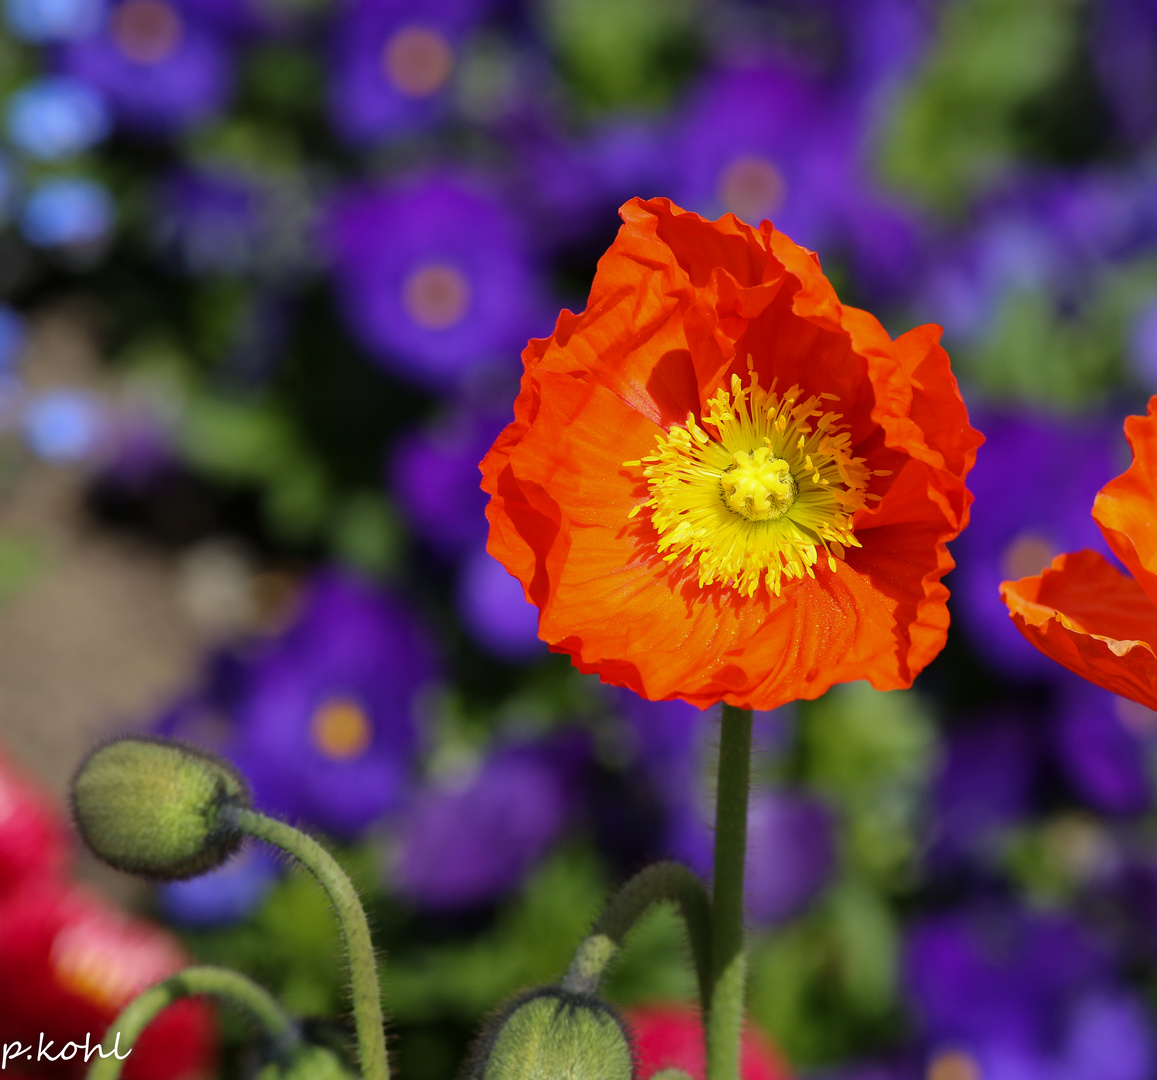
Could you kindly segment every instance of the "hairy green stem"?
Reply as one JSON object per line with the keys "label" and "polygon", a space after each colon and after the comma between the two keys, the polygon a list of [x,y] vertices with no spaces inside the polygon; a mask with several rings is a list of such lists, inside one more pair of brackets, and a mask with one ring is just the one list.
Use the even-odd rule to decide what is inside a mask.
{"label": "hairy green stem", "polygon": [[[702,1009],[707,1011],[711,984],[711,901],[703,881],[687,867],[679,863],[664,861],[647,866],[627,881],[608,901],[603,912],[577,954],[568,978],[575,982],[571,989],[584,989],[580,982],[598,957],[598,938],[604,937],[620,948],[628,932],[645,911],[656,902],[669,901],[677,906],[686,926],[696,972]],[[594,992],[606,962],[613,953],[613,949],[594,973],[594,982],[586,992]]]}
{"label": "hairy green stem", "polygon": [[143,1031],[168,1005],[184,997],[210,995],[239,1005],[261,1023],[279,1055],[287,1054],[299,1039],[295,1024],[268,991],[236,971],[210,966],[192,966],[146,990],[127,1005],[107,1031],[103,1042],[87,1073],[87,1080],[119,1080],[123,1064]]}
{"label": "hairy green stem", "polygon": [[380,989],[375,956],[365,913],[354,887],[331,854],[314,839],[285,823],[254,811],[241,809],[234,812],[234,823],[245,833],[275,846],[291,855],[313,874],[322,886],[334,908],[345,944],[349,964],[351,992],[362,1076],[365,1080],[389,1080],[389,1067],[386,1052]]}
{"label": "hairy green stem", "polygon": [[718,771],[712,919],[712,983],[711,1006],[706,1018],[708,1080],[738,1080],[740,1043],[743,1020],[746,965],[744,950],[744,880],[751,757],[752,712],[723,704]]}

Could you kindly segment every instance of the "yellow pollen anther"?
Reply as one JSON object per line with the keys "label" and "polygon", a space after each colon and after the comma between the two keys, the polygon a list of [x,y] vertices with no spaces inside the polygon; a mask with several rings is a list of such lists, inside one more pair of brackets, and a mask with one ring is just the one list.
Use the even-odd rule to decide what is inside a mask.
{"label": "yellow pollen anther", "polygon": [[749,357],[750,384],[745,388],[736,374],[730,380],[730,392],[721,388],[710,400],[704,417],[688,414],[686,425],[675,425],[658,437],[655,453],[625,465],[640,468],[648,484],[649,499],[629,512],[631,519],[648,507],[663,561],[696,568],[700,587],[720,582],[752,597],[762,583],[778,597],[786,580],[815,576],[817,565],[835,573],[848,548],[861,546],[853,534],[852,517],[872,498],[866,490],[872,474],[862,459],[852,455],[851,438],[839,415],[823,406],[833,395],[805,395],[797,385],[782,396],[761,386]]}

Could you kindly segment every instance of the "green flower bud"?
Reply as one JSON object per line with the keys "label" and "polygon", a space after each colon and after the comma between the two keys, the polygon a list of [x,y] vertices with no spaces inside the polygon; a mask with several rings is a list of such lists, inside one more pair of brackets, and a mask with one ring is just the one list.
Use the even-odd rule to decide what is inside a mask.
{"label": "green flower bud", "polygon": [[309,1045],[294,1051],[287,1062],[271,1062],[258,1073],[257,1080],[356,1080],[356,1074],[350,1071],[335,1052],[323,1046]]}
{"label": "green flower bud", "polygon": [[72,808],[76,826],[85,843],[98,857],[118,869],[153,879],[172,880],[193,877],[219,866],[239,848],[243,834],[232,824],[228,809],[250,806],[247,782],[228,763],[207,751],[176,741],[147,736],[132,736],[107,743],[94,750],[81,764],[72,782]]}
{"label": "green flower bud", "polygon": [[633,1053],[628,1030],[610,1006],[597,998],[558,987],[545,987],[522,994],[497,1016],[479,1043],[464,1076],[469,1080],[631,1080],[633,1073]]}

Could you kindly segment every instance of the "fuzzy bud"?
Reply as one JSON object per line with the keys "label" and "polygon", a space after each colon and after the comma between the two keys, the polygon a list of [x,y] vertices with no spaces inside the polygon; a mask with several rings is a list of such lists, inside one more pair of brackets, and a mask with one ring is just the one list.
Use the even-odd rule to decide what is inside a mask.
{"label": "fuzzy bud", "polygon": [[118,869],[152,879],[173,880],[195,877],[219,866],[238,849],[243,836],[225,811],[251,805],[247,783],[229,764],[207,751],[176,741],[146,736],[132,736],[101,745],[83,761],[72,782],[72,809],[78,832],[96,856]]}
{"label": "fuzzy bud", "polygon": [[522,994],[497,1016],[482,1038],[465,1076],[470,1080],[557,1080],[560,1076],[573,1080],[632,1080],[633,1056],[628,1030],[610,1006],[595,997],[556,987],[545,987]]}

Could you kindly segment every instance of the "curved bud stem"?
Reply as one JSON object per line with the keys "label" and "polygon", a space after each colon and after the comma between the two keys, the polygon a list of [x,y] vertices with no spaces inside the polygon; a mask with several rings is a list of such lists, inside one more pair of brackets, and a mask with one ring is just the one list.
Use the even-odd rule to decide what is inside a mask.
{"label": "curved bud stem", "polygon": [[299,1040],[298,1028],[268,991],[236,971],[210,966],[192,966],[146,990],[127,1005],[107,1031],[103,1042],[87,1074],[87,1080],[119,1080],[123,1063],[143,1031],[167,1006],[184,997],[210,995],[239,1005],[262,1024],[278,1056],[287,1056]]}
{"label": "curved bud stem", "polygon": [[293,857],[314,875],[325,891],[335,911],[348,956],[352,1003],[355,1021],[361,1071],[364,1080],[389,1080],[380,992],[375,956],[366,916],[353,884],[330,853],[311,837],[285,823],[248,809],[232,810],[232,820],[242,832],[279,848]]}
{"label": "curved bud stem", "polygon": [[701,1005],[705,1014],[708,1008],[711,983],[711,901],[704,883],[687,866],[671,861],[664,861],[646,867],[631,878],[611,897],[589,936],[580,947],[567,979],[581,977],[580,963],[589,967],[599,957],[594,945],[600,936],[614,945],[594,975],[594,983],[587,992],[595,992],[603,970],[634,924],[653,903],[669,901],[677,906],[686,926],[697,976]]}
{"label": "curved bud stem", "polygon": [[723,704],[718,770],[712,923],[712,986],[710,1007],[705,1016],[709,1080],[738,1080],[740,1043],[744,1014],[746,963],[744,951],[744,880],[751,750],[752,712]]}

